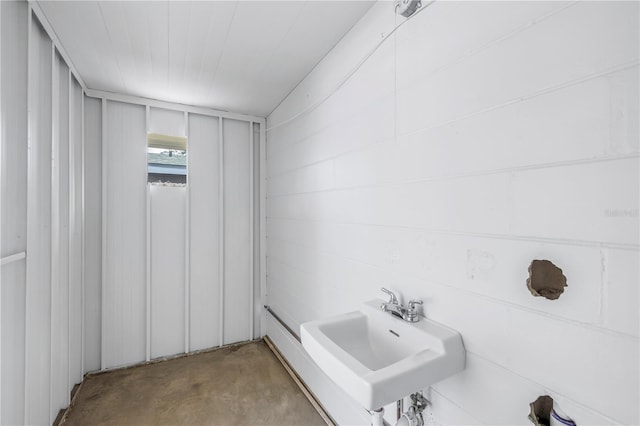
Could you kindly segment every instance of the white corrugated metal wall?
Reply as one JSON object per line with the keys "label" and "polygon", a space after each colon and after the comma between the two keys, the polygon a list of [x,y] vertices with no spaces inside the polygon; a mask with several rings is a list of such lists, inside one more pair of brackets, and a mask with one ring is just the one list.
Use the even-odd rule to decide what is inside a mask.
{"label": "white corrugated metal wall", "polygon": [[[264,240],[259,212],[262,208],[260,190],[263,177],[253,169],[264,162],[264,118],[260,118],[91,91],[83,85],[35,3],[0,2],[2,157],[0,253],[1,257],[0,424],[51,424],[60,409],[68,405],[72,388],[86,372],[143,362],[149,359],[209,348],[259,337],[264,326],[256,312],[260,312],[263,255],[259,242]],[[189,136],[189,187],[175,188],[146,185],[146,131],[153,130]]]}
{"label": "white corrugated metal wall", "polygon": [[[103,99],[102,103],[103,171],[103,260],[101,368],[105,369],[252,339],[260,335],[252,304],[253,294],[259,292],[253,270],[253,239],[255,235],[253,191],[253,166],[258,149],[250,148],[260,142],[252,130],[256,121],[169,109],[134,103]],[[153,133],[162,132],[177,136],[188,136],[188,187],[171,187],[146,184],[146,130]]]}
{"label": "white corrugated metal wall", "polygon": [[0,420],[1,424],[51,424],[60,409],[68,405],[72,387],[81,381],[85,368],[83,364],[83,125],[83,89],[37,18],[32,15],[31,7],[26,2],[2,2],[0,6],[2,74],[1,86],[2,122],[2,233],[0,238],[2,262],[1,300],[2,304],[2,356],[0,366],[2,385]]}

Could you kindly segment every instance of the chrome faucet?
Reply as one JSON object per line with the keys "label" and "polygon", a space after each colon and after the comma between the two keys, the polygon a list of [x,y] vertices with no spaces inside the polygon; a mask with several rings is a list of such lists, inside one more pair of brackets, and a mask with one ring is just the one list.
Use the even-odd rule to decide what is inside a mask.
{"label": "chrome faucet", "polygon": [[391,314],[396,316],[400,318],[404,317],[406,309],[402,307],[397,298],[395,294],[389,290],[385,288],[381,288],[381,291],[389,295],[390,299],[388,303],[382,303],[380,307],[382,311],[391,313]]}
{"label": "chrome faucet", "polygon": [[387,294],[390,298],[389,302],[382,303],[380,307],[382,311],[387,312],[397,317],[409,322],[417,322],[420,318],[418,315],[416,305],[421,305],[424,303],[420,300],[411,300],[408,304],[407,308],[403,307],[399,302],[395,294],[386,288],[381,288],[382,291]]}

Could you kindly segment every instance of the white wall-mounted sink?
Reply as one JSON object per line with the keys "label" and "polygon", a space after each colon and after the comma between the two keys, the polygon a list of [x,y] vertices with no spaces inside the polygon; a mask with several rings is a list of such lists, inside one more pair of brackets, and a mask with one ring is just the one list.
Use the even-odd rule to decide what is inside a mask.
{"label": "white wall-mounted sink", "polygon": [[460,334],[449,328],[423,317],[419,322],[410,323],[380,310],[381,300],[375,299],[363,304],[360,310],[302,324],[301,329],[302,344],[311,357],[326,374],[347,393],[367,409],[375,410],[409,395],[464,369],[465,353]]}

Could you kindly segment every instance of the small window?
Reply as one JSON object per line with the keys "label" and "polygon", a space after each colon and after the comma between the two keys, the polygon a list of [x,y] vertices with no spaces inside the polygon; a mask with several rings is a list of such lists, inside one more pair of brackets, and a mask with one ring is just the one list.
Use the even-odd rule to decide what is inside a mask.
{"label": "small window", "polygon": [[148,140],[147,159],[148,165],[148,182],[153,183],[162,183],[187,184],[187,138],[183,137],[149,133],[147,138]]}

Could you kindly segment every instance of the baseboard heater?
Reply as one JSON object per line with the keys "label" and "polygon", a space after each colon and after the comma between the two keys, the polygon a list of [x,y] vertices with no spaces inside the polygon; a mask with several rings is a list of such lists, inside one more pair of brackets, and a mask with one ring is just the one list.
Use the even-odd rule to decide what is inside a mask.
{"label": "baseboard heater", "polygon": [[268,305],[264,305],[264,307],[267,312],[272,315],[274,319],[278,321],[299,343],[301,343],[301,339],[299,335],[284,322]]}

